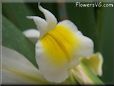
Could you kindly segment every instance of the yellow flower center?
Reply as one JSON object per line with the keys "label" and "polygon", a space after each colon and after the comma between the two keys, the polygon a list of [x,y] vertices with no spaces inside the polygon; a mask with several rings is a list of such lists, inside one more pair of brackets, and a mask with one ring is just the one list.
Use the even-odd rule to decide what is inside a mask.
{"label": "yellow flower center", "polygon": [[63,25],[57,25],[54,29],[50,31],[46,34],[45,33],[45,37],[44,35],[40,40],[44,48],[45,52],[47,56],[51,60],[52,64],[53,62],[54,64],[59,66],[64,64],[68,62],[72,59],[74,51],[78,48],[76,47],[79,47],[79,40],[76,36],[76,34],[67,27]]}

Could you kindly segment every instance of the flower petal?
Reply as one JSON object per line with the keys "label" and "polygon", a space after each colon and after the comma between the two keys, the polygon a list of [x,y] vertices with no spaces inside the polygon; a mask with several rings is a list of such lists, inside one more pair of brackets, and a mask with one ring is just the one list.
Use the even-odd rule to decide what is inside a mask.
{"label": "flower petal", "polygon": [[40,33],[40,37],[42,37],[47,31],[47,22],[43,19],[39,17],[35,16],[27,16],[28,19],[33,19]]}
{"label": "flower petal", "polygon": [[75,24],[73,23],[69,20],[65,20],[60,22],[56,25],[61,25],[66,26],[66,27],[74,32],[77,32],[78,30]]}
{"label": "flower petal", "polygon": [[101,76],[102,74],[102,70],[103,58],[101,54],[99,53],[95,53],[97,54],[94,54],[88,58],[82,58],[83,61],[86,62],[87,66],[89,66],[89,67],[93,72],[94,73],[97,75]]}
{"label": "flower petal", "polygon": [[31,84],[44,83],[45,81],[45,79],[40,75],[39,70],[34,67],[25,57],[13,50],[5,47],[2,47],[2,83],[5,84],[15,84],[13,83],[18,84]]}
{"label": "flower petal", "polygon": [[93,52],[93,41],[89,38],[85,36],[79,31],[78,30],[75,24],[74,25],[71,21],[67,20],[65,20],[57,24],[57,26],[62,25],[63,26],[68,28],[66,29],[72,30],[73,33],[74,31],[75,36],[78,37],[79,41],[80,39],[80,46],[78,52],[76,48],[76,50],[77,54],[76,52],[77,56],[78,57],[80,57],[83,56],[81,57],[85,56],[83,57],[91,55]]}
{"label": "flower petal", "polygon": [[75,50],[74,56],[73,54],[73,59],[71,61],[70,65],[71,67],[74,66],[78,65],[80,62],[79,58],[80,59],[82,57],[86,57],[86,58],[91,55],[93,54],[93,44],[92,40],[87,37],[82,35],[81,32],[78,31],[78,33],[77,37],[80,37],[78,38],[80,42],[79,44],[79,48],[78,46]]}
{"label": "flower petal", "polygon": [[76,54],[78,55],[76,56],[83,57],[87,57],[93,54],[94,49],[94,45],[92,40],[89,38],[85,36],[78,32],[78,33],[77,37],[78,36],[80,40],[80,44],[79,51],[78,49]]}
{"label": "flower petal", "polygon": [[34,29],[30,29],[26,30],[22,33],[33,42],[34,42],[35,44],[38,39],[40,34],[38,30]]}
{"label": "flower petal", "polygon": [[48,24],[48,28],[46,29],[50,30],[54,28],[55,28],[56,24],[57,24],[57,20],[53,14],[49,11],[45,9],[39,5],[38,6],[40,11],[43,12],[44,16],[45,15],[46,20]]}
{"label": "flower petal", "polygon": [[89,58],[87,57],[93,54],[93,41],[87,37],[82,35],[82,33],[78,31],[78,35],[77,33],[76,35],[78,38],[80,42],[79,45],[80,46],[75,49],[75,54],[74,52],[73,58],[70,63],[71,68],[73,66],[74,66],[78,65],[80,62],[80,60],[78,60],[82,57],[84,57]]}
{"label": "flower petal", "polygon": [[[71,39],[75,38],[76,42],[75,44],[79,47],[76,47],[75,51],[74,49],[74,53],[73,57],[75,58],[72,58],[71,64],[72,65],[70,66],[75,65],[79,63],[79,58],[82,57],[86,57],[90,55],[92,55],[93,51],[93,41],[89,38],[85,36],[77,29],[76,25],[72,23],[72,22],[68,20],[65,20],[57,24],[57,26],[63,26],[64,28],[65,29],[69,29],[69,31],[71,34],[66,33],[68,34],[64,33],[66,32],[63,33],[67,35],[64,36],[67,36],[63,38],[66,38],[68,41],[68,39],[73,40]],[[72,34],[72,35],[75,34],[74,37],[71,38],[68,37]],[[59,32],[63,31],[60,29],[64,29],[63,28],[59,28],[60,31]]]}
{"label": "flower petal", "polygon": [[39,66],[39,69],[42,74],[48,81],[58,83],[63,82],[68,76],[68,74],[67,65],[63,65],[55,66],[54,62],[52,62],[52,61],[47,55],[44,51],[44,47],[43,49],[41,42],[40,44],[40,40],[36,45],[36,60]]}
{"label": "flower petal", "polygon": [[76,52],[77,55],[75,56],[79,57],[83,56],[81,57],[85,56],[83,57],[91,55],[93,52],[93,41],[89,38],[85,36],[79,31],[78,30],[75,24],[74,25],[71,21],[67,20],[65,20],[57,24],[57,26],[62,25],[60,26],[68,27],[66,28],[73,31],[71,32],[74,32],[76,38],[77,38],[77,36],[80,41],[80,46],[77,52],[77,48],[76,50],[77,54]]}

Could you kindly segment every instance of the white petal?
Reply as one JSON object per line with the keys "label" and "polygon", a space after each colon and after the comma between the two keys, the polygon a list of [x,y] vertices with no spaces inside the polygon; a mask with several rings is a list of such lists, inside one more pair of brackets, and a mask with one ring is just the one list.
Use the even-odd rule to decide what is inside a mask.
{"label": "white petal", "polygon": [[73,35],[77,37],[75,38],[79,39],[76,41],[79,41],[79,47],[76,47],[75,52],[73,56],[74,57],[76,58],[73,58],[71,62],[71,66],[76,65],[79,63],[79,58],[82,57],[86,57],[92,54],[93,52],[93,41],[89,38],[85,36],[79,31],[78,30],[75,24],[74,25],[71,21],[67,20],[65,20],[63,21],[58,23],[57,25],[63,25],[65,27],[66,25],[67,29],[68,29],[73,32],[74,32],[75,35]]}
{"label": "white petal", "polygon": [[78,37],[79,41],[79,47],[75,49],[75,53],[73,55],[73,60],[72,58],[70,65],[72,66],[70,67],[78,65],[80,61],[80,59],[79,61],[80,57],[83,57],[90,58],[88,57],[92,55],[94,50],[94,46],[93,41],[89,38],[85,36],[79,31],[76,33],[76,37]]}
{"label": "white petal", "polygon": [[18,77],[14,74],[10,72],[3,69],[2,72],[2,84],[27,84],[27,82],[22,79],[19,77]]}
{"label": "white petal", "polygon": [[99,62],[98,67],[98,75],[101,76],[103,75],[103,68],[102,70],[103,66],[103,56],[99,53],[97,54],[99,55],[98,58]]}
{"label": "white petal", "polygon": [[79,35],[84,35],[79,31],[78,30],[76,34]]}
{"label": "white petal", "polygon": [[38,39],[40,35],[39,31],[35,29],[30,29],[26,30],[22,33],[33,42],[34,42],[35,44]]}
{"label": "white petal", "polygon": [[58,25],[62,25],[66,26],[66,27],[74,32],[77,32],[78,30],[75,24],[73,23],[69,20],[66,20],[59,22]]}
{"label": "white petal", "polygon": [[52,82],[59,83],[63,81],[68,77],[68,73],[67,66],[61,66],[57,67],[52,64],[52,62],[50,62],[50,60],[47,56],[43,49],[42,45],[39,41],[36,45],[36,59],[39,66],[39,69],[42,74],[48,81]]}
{"label": "white petal", "polygon": [[39,5],[38,6],[40,11],[43,12],[44,16],[45,15],[46,20],[48,24],[48,30],[50,30],[54,28],[55,28],[56,24],[57,24],[57,20],[53,14],[49,11],[45,9]]}
{"label": "white petal", "polygon": [[93,41],[87,37],[82,35],[83,34],[79,34],[80,44],[78,48],[77,50],[76,48],[74,55],[73,54],[73,59],[71,61],[70,66],[73,67],[79,64],[80,63],[80,59],[81,57],[86,58],[90,58],[88,57],[92,55],[94,50],[93,45]]}
{"label": "white petal", "polygon": [[34,67],[25,57],[13,50],[5,47],[3,47],[2,50],[2,83],[5,84],[30,84],[43,83],[42,81],[43,79],[39,72],[39,70]]}
{"label": "white petal", "polygon": [[27,18],[32,19],[33,19],[40,33],[40,37],[42,37],[47,31],[47,22],[43,19],[39,17],[35,16],[27,16]]}
{"label": "white petal", "polygon": [[94,45],[92,40],[89,38],[81,34],[76,35],[79,37],[80,41],[80,45],[79,49],[76,54],[78,55],[76,56],[83,57],[87,57],[93,54],[94,49]]}
{"label": "white petal", "polygon": [[81,58],[80,62],[81,61],[84,61],[90,69],[90,71],[91,69],[93,73],[97,75],[101,76],[103,72],[102,71],[103,62],[103,58],[101,54],[99,53],[97,53],[92,55],[88,58]]}

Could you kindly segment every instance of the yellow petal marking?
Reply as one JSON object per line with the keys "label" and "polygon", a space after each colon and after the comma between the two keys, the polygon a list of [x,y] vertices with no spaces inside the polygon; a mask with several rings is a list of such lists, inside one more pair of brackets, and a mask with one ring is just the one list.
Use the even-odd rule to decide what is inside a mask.
{"label": "yellow petal marking", "polygon": [[45,33],[45,37],[44,35],[40,40],[43,45],[45,51],[47,56],[51,61],[53,63],[58,66],[59,66],[63,65],[71,60],[73,55],[74,51],[76,51],[76,50],[79,46],[79,39],[74,32],[69,29],[71,28],[69,28],[64,25],[57,25],[54,29],[50,31],[46,34]]}

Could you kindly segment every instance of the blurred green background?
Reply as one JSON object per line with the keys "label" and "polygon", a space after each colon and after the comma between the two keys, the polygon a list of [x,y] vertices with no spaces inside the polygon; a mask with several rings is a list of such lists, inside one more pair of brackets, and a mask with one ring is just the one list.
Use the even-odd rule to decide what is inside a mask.
{"label": "blurred green background", "polygon": [[[114,7],[110,7],[104,8],[106,7],[99,8],[95,8],[91,7],[87,8],[76,7],[75,4],[76,3],[41,3],[42,6],[50,11],[55,15],[59,22],[60,21],[65,19],[69,19],[70,20],[77,25],[78,29],[85,35],[93,39],[95,46],[95,52],[101,52],[103,55],[104,60],[103,69],[103,75],[101,78],[105,83],[109,84],[114,83]],[[3,15],[2,20],[2,24],[3,28],[2,32],[3,42],[2,40],[3,46],[5,46],[14,49],[25,56],[36,66],[36,62],[34,56],[35,58],[34,44],[27,39],[22,33],[24,30],[32,28],[36,28],[36,27],[33,21],[26,18],[26,16],[33,16],[33,15],[42,17],[43,18],[44,18],[43,14],[40,12],[37,6],[37,3],[2,3],[2,13]]]}

